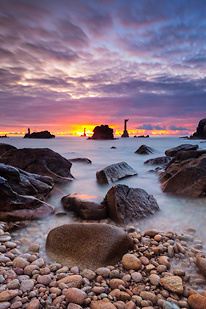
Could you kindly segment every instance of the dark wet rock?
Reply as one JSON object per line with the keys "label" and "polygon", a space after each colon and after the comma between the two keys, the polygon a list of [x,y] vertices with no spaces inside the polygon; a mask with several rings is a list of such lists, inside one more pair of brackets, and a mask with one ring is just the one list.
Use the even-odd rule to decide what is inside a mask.
{"label": "dark wet rock", "polygon": [[11,145],[3,143],[0,143],[0,157],[6,152],[13,149],[17,149],[17,148]]}
{"label": "dark wet rock", "polygon": [[68,158],[69,162],[80,163],[84,163],[91,164],[92,162],[90,159],[86,158],[72,158],[74,159],[69,159]]}
{"label": "dark wet rock", "polygon": [[98,196],[90,196],[83,193],[73,193],[75,194],[70,194],[62,198],[62,202],[65,209],[76,212],[80,217],[86,220],[96,220],[103,219],[107,217],[107,211],[106,206],[102,203],[103,199],[102,197]]}
{"label": "dark wet rock", "polygon": [[47,148],[38,148],[34,149],[30,148],[24,148],[22,149],[16,149],[8,151],[0,158],[0,162],[17,167],[21,169],[30,173],[33,173],[45,176],[53,177],[54,182],[64,182],[74,179],[70,172],[72,164],[66,159],[59,154]]}
{"label": "dark wet rock", "polygon": [[137,175],[137,172],[125,162],[119,162],[121,163],[114,164],[107,166],[102,169],[98,170],[96,173],[96,175],[98,182],[103,183],[109,183],[114,182],[120,179],[130,176]]}
{"label": "dark wet rock", "polygon": [[50,132],[46,130],[47,131],[35,132],[31,133],[31,134],[29,133],[25,134],[24,138],[43,138],[41,139],[55,138],[55,135],[51,134]]}
{"label": "dark wet rock", "polygon": [[31,195],[42,199],[46,198],[52,189],[54,184],[52,178],[47,176],[41,176],[36,174],[32,174],[24,171],[22,170],[9,165],[6,165],[2,163],[0,163],[0,176],[7,180],[9,185],[12,189],[14,191],[19,194],[24,195]]}
{"label": "dark wet rock", "polygon": [[108,125],[103,125],[99,126],[96,126],[93,131],[93,135],[92,137],[88,137],[88,139],[92,139],[107,140],[114,139],[113,133],[113,129],[111,127],[110,129]]}
{"label": "dark wet rock", "polygon": [[128,186],[119,184],[120,185],[114,185],[107,193],[105,197],[104,202],[107,206],[108,215],[114,222],[118,223],[122,223],[131,221],[137,219],[147,217],[151,215],[160,210],[156,200],[153,196],[148,194],[145,190],[138,188],[129,188]]}
{"label": "dark wet rock", "polygon": [[150,147],[145,145],[141,145],[135,152],[135,153],[140,154],[151,154],[156,152],[156,150]]}
{"label": "dark wet rock", "polygon": [[161,187],[164,192],[176,195],[188,197],[200,197],[205,196],[206,192],[206,154],[202,154],[199,158],[193,158],[186,160],[180,161],[176,160],[165,169],[165,170],[161,175],[159,180],[163,183]]}
{"label": "dark wet rock", "polygon": [[18,193],[14,192],[6,179],[0,176],[0,197],[1,195],[0,204],[0,220],[5,221],[29,220],[38,219],[44,217],[48,215],[54,211],[53,207],[46,203],[41,201],[33,196],[23,195],[19,195]]}
{"label": "dark wet rock", "polygon": [[163,157],[159,157],[152,159],[150,159],[144,162],[144,164],[149,165],[162,165],[167,164],[170,160],[171,159],[167,156],[161,156]]}
{"label": "dark wet rock", "polygon": [[122,259],[122,257],[128,250],[133,248],[133,242],[129,235],[119,228],[111,225],[99,223],[98,224],[94,223],[91,224],[87,223],[75,223],[73,224],[66,224],[53,229],[48,233],[46,244],[46,251],[49,258],[53,261],[60,263],[69,267],[77,266],[81,269],[87,269],[95,270],[96,268],[114,264]]}
{"label": "dark wet rock", "polygon": [[176,147],[166,150],[165,153],[166,156],[172,157],[176,156],[178,152],[183,151],[197,150],[198,149],[198,145],[185,144],[181,144],[183,145],[180,145]]}
{"label": "dark wet rock", "polygon": [[195,133],[191,136],[190,135],[190,139],[206,139],[206,118],[205,118],[201,120],[200,121],[197,128]]}

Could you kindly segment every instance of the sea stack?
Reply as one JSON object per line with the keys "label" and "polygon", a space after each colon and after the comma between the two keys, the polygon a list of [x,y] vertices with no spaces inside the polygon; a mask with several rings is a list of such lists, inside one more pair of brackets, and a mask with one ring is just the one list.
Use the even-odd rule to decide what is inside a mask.
{"label": "sea stack", "polygon": [[127,126],[127,121],[130,119],[125,119],[124,122],[124,129],[123,133],[121,137],[129,137],[129,134],[128,134],[126,126]]}

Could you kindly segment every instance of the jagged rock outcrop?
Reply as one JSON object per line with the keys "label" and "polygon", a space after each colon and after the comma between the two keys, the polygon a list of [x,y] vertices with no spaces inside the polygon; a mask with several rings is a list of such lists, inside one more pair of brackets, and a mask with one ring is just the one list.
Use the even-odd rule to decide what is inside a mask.
{"label": "jagged rock outcrop", "polygon": [[3,143],[0,143],[0,157],[6,152],[13,149],[17,149],[17,148],[11,145]]}
{"label": "jagged rock outcrop", "polygon": [[93,196],[87,195],[83,193],[74,193],[63,197],[62,200],[61,200],[65,209],[70,211],[74,211],[77,215],[86,220],[98,220],[103,219],[107,217],[107,210],[106,205],[101,202],[103,202],[103,198],[99,196]]}
{"label": "jagged rock outcrop", "polygon": [[14,192],[6,179],[0,176],[0,197],[1,195],[0,204],[0,220],[5,221],[29,220],[42,218],[48,215],[54,211],[53,207],[46,203],[32,196],[24,195],[19,195],[18,193]]}
{"label": "jagged rock outcrop", "polygon": [[96,223],[88,224],[90,223],[76,223],[72,224],[66,224],[53,229],[48,234],[46,242],[46,253],[51,260],[60,263],[69,267],[77,266],[81,269],[87,269],[95,270],[96,268],[114,264],[121,260],[122,256],[129,251],[128,250],[133,248],[133,242],[129,235],[119,228],[108,224]]}
{"label": "jagged rock outcrop", "polygon": [[172,159],[166,167],[164,171],[160,176],[160,182],[164,182],[161,187],[164,192],[176,195],[187,197],[202,197],[206,195],[206,154],[205,150],[199,151],[192,150],[194,151],[187,151],[179,152],[176,157]]}
{"label": "jagged rock outcrop", "polygon": [[98,181],[99,182],[103,184],[106,183],[111,183],[123,178],[130,176],[137,175],[137,172],[125,162],[121,162],[119,163],[110,165],[105,167],[101,169],[96,172],[96,177]]}
{"label": "jagged rock outcrop", "polygon": [[166,150],[165,153],[166,156],[172,157],[176,156],[178,152],[183,151],[197,150],[198,149],[198,145],[185,144],[181,144],[183,145],[180,145],[176,147]]}
{"label": "jagged rock outcrop", "polygon": [[195,133],[191,136],[190,135],[190,139],[206,139],[206,118],[205,118],[201,120],[200,121],[197,128]]}
{"label": "jagged rock outcrop", "polygon": [[104,202],[107,206],[108,215],[114,222],[122,224],[133,220],[143,218],[153,214],[160,209],[155,198],[153,196],[148,194],[145,190],[138,188],[130,188],[125,185],[118,184],[113,186],[107,193],[105,197]]}
{"label": "jagged rock outcrop", "polygon": [[38,148],[34,149],[30,148],[25,148],[21,149],[15,149],[8,151],[1,156],[0,162],[17,167],[30,173],[33,173],[45,176],[53,177],[54,182],[66,182],[75,178],[71,175],[70,171],[72,164],[66,159],[59,154],[47,148]]}
{"label": "jagged rock outcrop", "polygon": [[24,138],[43,138],[41,139],[55,138],[55,135],[51,134],[50,132],[46,130],[46,131],[37,132],[29,133],[25,134]]}
{"label": "jagged rock outcrop", "polygon": [[141,145],[135,152],[135,153],[140,154],[151,154],[157,152],[156,150],[150,147],[145,145]]}
{"label": "jagged rock outcrop", "polygon": [[88,137],[88,139],[92,139],[107,140],[114,139],[113,133],[113,129],[111,127],[110,129],[108,125],[103,125],[99,126],[96,126],[93,131],[93,135],[92,137]]}
{"label": "jagged rock outcrop", "polygon": [[18,194],[23,195],[31,195],[38,198],[43,199],[45,199],[48,195],[52,189],[54,184],[53,180],[51,177],[34,174],[29,173],[22,170],[9,165],[6,165],[2,163],[0,163],[0,176],[7,180],[8,184],[11,188],[14,191]]}

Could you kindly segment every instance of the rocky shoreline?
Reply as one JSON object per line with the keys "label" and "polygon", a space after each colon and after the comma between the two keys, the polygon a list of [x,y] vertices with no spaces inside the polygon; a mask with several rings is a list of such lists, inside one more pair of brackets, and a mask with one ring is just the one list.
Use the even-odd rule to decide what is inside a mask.
{"label": "rocky shoreline", "polygon": [[[0,226],[0,309],[26,308],[31,309],[46,308],[79,309],[83,308],[100,309],[137,309],[141,308],[148,309],[169,309],[188,308],[201,309],[206,308],[206,280],[204,276],[205,266],[201,267],[201,273],[195,264],[197,256],[204,256],[202,243],[196,235],[196,231],[191,228],[185,229],[182,234],[169,231],[163,232],[153,229],[141,232],[136,225],[124,227],[133,240],[134,244],[133,250],[124,255],[119,263],[105,267],[100,267],[96,270],[80,269],[76,266],[69,268],[58,263],[49,261],[44,250],[44,243],[46,236],[43,229],[39,230],[38,224],[33,221],[33,226],[27,226],[24,234],[29,236],[22,238],[18,232],[5,232],[9,225],[2,222]],[[34,244],[32,236],[36,232],[37,240]]]}

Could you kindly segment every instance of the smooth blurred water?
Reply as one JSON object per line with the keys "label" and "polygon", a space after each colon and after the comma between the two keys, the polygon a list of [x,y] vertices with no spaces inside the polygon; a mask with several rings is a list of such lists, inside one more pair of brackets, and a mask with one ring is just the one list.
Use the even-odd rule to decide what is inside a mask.
{"label": "smooth blurred water", "polygon": [[[128,177],[117,182],[135,188],[144,188],[149,194],[153,194],[159,204],[161,211],[153,216],[143,220],[138,221],[139,228],[143,230],[148,228],[155,227],[161,230],[170,230],[182,232],[184,228],[191,227],[196,229],[202,240],[205,240],[206,226],[206,198],[194,199],[188,199],[167,195],[162,192],[158,180],[158,176],[154,173],[148,172],[156,166],[143,165],[146,160],[164,155],[165,150],[183,144],[198,144],[200,149],[206,149],[206,144],[196,140],[186,140],[178,138],[168,138],[164,137],[154,138],[122,138],[108,141],[88,140],[83,137],[57,137],[54,139],[24,139],[21,137],[9,137],[11,138],[1,140],[1,142],[10,144],[19,148],[49,148],[57,152],[68,159],[83,157],[90,159],[93,164],[87,164],[78,162],[72,164],[71,172],[75,180],[63,185],[56,185],[46,201],[60,211],[64,211],[61,204],[61,199],[64,195],[81,192],[90,195],[99,195],[103,198],[113,184],[101,185],[96,180],[96,171],[108,165],[123,161],[127,162],[130,166],[138,172],[137,176]],[[157,153],[146,155],[135,154],[135,151],[143,144],[155,149]],[[61,218],[61,224],[68,222],[68,217]],[[55,227],[59,221],[52,216],[45,220],[56,220]],[[113,145],[117,149],[110,149]]]}

